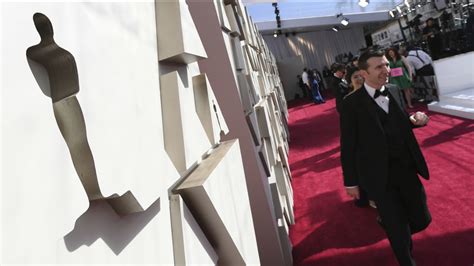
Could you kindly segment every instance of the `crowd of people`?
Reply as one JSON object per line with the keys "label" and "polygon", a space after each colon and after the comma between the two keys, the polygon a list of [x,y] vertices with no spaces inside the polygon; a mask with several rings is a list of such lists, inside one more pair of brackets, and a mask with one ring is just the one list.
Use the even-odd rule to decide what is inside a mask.
{"label": "crowd of people", "polygon": [[[389,61],[390,71],[389,83],[396,85],[403,91],[404,100],[408,108],[412,109],[414,99],[423,102],[430,102],[437,99],[437,92],[434,77],[435,73],[432,64],[432,60],[431,56],[420,48],[415,46],[409,46],[401,50],[395,47],[388,48],[384,51],[386,57]],[[360,88],[356,85],[354,86],[353,81],[357,82],[358,74],[358,56],[354,56],[349,63],[345,64],[341,63],[333,63],[330,68],[324,68],[323,75],[316,69],[304,68],[302,74],[297,76],[298,84],[304,98],[309,98],[316,104],[320,104],[325,103],[322,91],[330,91],[332,95],[336,98],[336,108],[339,113],[341,104],[344,97],[351,92]],[[355,75],[356,79],[354,81],[352,75]]]}

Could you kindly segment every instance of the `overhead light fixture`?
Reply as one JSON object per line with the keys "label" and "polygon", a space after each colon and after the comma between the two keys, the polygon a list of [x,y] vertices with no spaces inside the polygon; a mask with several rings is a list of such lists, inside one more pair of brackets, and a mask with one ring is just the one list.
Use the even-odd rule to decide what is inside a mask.
{"label": "overhead light fixture", "polygon": [[420,4],[418,4],[417,7],[421,8],[423,6]]}
{"label": "overhead light fixture", "polygon": [[340,23],[344,26],[347,26],[349,24],[349,20],[347,18],[343,18]]}
{"label": "overhead light fixture", "polygon": [[369,4],[369,0],[359,0],[358,4],[360,4],[358,5],[364,8]]}
{"label": "overhead light fixture", "polygon": [[410,8],[410,4],[409,4],[408,0],[404,0],[404,3],[407,8]]}
{"label": "overhead light fixture", "polygon": [[276,32],[273,34],[273,37],[277,38],[277,36],[278,36]]}
{"label": "overhead light fixture", "polygon": [[394,10],[390,10],[389,13],[392,18],[396,17],[395,16],[394,12],[392,11]]}
{"label": "overhead light fixture", "polygon": [[342,13],[338,14],[337,14],[336,18],[337,16],[337,18],[342,17],[341,21],[340,22],[343,26],[347,26],[349,23],[349,19],[345,17],[344,17]]}
{"label": "overhead light fixture", "polygon": [[333,31],[338,32],[339,31],[339,27],[338,26],[334,26],[332,29]]}
{"label": "overhead light fixture", "polygon": [[401,14],[402,12],[401,8],[399,7],[401,6],[397,6],[396,8],[399,13]]}

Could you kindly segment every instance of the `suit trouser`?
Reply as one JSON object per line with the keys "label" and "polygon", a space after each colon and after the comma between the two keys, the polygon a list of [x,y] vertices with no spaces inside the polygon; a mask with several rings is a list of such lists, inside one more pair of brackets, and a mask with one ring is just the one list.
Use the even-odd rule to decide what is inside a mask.
{"label": "suit trouser", "polygon": [[391,160],[390,166],[389,179],[386,192],[374,198],[387,235],[393,251],[400,265],[405,266],[414,266],[416,264],[412,256],[412,242],[411,235],[421,231],[427,227],[431,221],[431,217],[426,202],[426,195],[422,184],[417,175],[414,167],[408,167],[398,161]]}

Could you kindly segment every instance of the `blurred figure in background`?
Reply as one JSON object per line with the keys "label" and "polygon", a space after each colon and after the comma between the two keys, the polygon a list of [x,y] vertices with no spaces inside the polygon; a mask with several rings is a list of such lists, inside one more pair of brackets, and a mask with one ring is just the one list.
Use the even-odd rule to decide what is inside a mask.
{"label": "blurred figure in background", "polygon": [[314,103],[318,104],[325,103],[325,101],[322,96],[320,92],[320,80],[318,77],[317,70],[312,70],[309,79],[310,79],[311,89],[312,99]]}
{"label": "blurred figure in background", "polygon": [[391,47],[387,49],[385,55],[389,62],[390,69],[390,74],[389,83],[396,85],[403,91],[408,107],[409,108],[413,108],[411,100],[412,100],[412,86],[413,88],[412,82],[413,72],[412,68],[409,63],[404,56],[401,56],[396,48]]}
{"label": "blurred figure in background", "polygon": [[346,71],[346,73],[345,80],[349,82],[349,86],[350,92],[352,92],[358,89],[363,86],[364,80],[361,74],[360,76],[360,69],[357,67],[353,66],[349,66]]}
{"label": "blurred figure in background", "polygon": [[[408,53],[407,60],[413,69],[415,76],[413,80],[417,80],[423,84],[423,86],[419,86],[418,93],[421,97],[421,101],[429,101],[436,100],[437,96],[434,79],[434,69],[432,63],[432,58],[425,52],[421,49],[414,46],[409,46],[408,48],[409,52]],[[432,96],[430,96],[430,91],[432,92]]]}
{"label": "blurred figure in background", "polygon": [[302,91],[302,97],[305,98],[307,97],[307,90],[306,85],[305,85],[301,76],[302,75],[297,75],[297,82],[298,86]]}
{"label": "blurred figure in background", "polygon": [[333,93],[336,99],[336,108],[339,114],[341,112],[342,108],[342,101],[345,96],[349,93],[349,90],[347,82],[344,78],[346,71],[345,67],[343,64],[335,63],[331,66],[331,69],[333,73],[333,77],[330,77],[330,80],[328,84],[329,88]]}

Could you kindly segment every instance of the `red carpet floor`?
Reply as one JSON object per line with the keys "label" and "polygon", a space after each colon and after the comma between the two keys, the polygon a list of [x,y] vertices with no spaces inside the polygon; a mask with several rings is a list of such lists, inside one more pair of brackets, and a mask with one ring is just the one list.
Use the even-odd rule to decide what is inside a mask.
{"label": "red carpet floor", "polygon": [[[290,165],[293,178],[292,183],[294,194],[294,208],[296,223],[290,230],[295,265],[340,266],[348,265],[353,266],[385,266],[398,265],[383,231],[376,222],[376,210],[369,208],[360,209],[354,206],[351,199],[345,194],[341,177],[338,116],[333,99],[322,105],[316,105],[302,100],[291,103],[289,108],[290,148]],[[414,236],[414,256],[419,266],[474,266],[474,121],[457,118],[436,113],[428,112],[431,118],[430,123],[425,128],[415,129],[415,133],[425,156],[430,170],[431,180],[424,183],[433,220],[428,229]],[[416,109],[426,111],[426,106],[419,105]]]}

